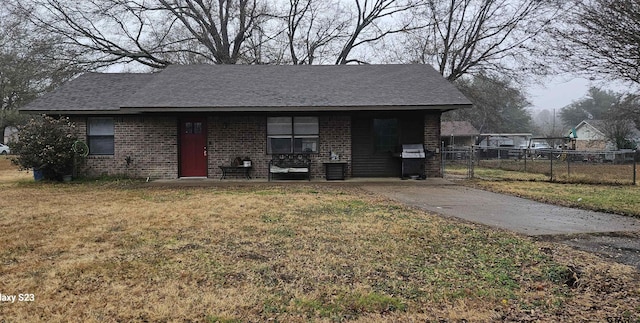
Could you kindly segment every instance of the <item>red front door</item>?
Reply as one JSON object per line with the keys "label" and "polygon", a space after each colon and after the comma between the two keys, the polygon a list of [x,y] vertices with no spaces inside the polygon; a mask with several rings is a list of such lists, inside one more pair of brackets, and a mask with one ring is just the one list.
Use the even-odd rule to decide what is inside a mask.
{"label": "red front door", "polygon": [[186,118],[181,120],[180,125],[180,177],[207,177],[207,141],[206,118]]}

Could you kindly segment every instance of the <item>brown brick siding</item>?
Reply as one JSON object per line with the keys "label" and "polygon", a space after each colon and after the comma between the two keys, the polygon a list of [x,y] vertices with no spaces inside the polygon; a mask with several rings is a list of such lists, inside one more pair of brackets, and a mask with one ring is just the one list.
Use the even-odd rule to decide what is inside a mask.
{"label": "brown brick siding", "polygon": [[[119,116],[114,118],[114,156],[88,156],[81,172],[85,175],[93,177],[103,175],[158,179],[176,178],[178,173],[177,126],[177,119],[173,117],[151,117],[129,116]],[[87,117],[75,117],[71,120],[76,123],[79,137],[87,141],[86,126]],[[130,157],[131,163],[127,165],[126,157]]]}
{"label": "brown brick siding", "polygon": [[424,131],[424,141],[426,148],[431,151],[439,151],[433,157],[427,158],[425,167],[426,177],[442,177],[441,164],[440,142],[441,120],[441,112],[428,112],[425,114]]}
{"label": "brown brick siding", "polygon": [[347,115],[333,115],[320,117],[319,124],[319,131],[320,141],[319,154],[315,161],[317,166],[314,169],[313,175],[320,178],[324,178],[325,174],[323,162],[330,160],[330,152],[333,151],[339,155],[340,160],[347,161],[347,167],[346,171],[347,177],[350,177],[351,171],[351,117]]}
{"label": "brown brick siding", "polygon": [[[122,175],[131,177],[156,179],[160,178],[169,179],[178,177],[178,117],[120,116],[115,117],[115,134],[114,138],[115,152],[113,156],[88,156],[82,171],[87,176],[113,175]],[[217,115],[207,117],[208,145],[208,177],[217,178],[221,176],[220,165],[228,165],[236,157],[250,157],[252,161],[252,178],[267,178],[268,161],[272,158],[266,152],[266,115],[233,116]],[[330,150],[335,152],[348,162],[347,177],[351,175],[351,118],[348,114],[319,115],[319,152],[312,155],[312,178],[325,178],[323,161],[329,160]],[[428,149],[433,150],[440,147],[440,112],[430,112],[425,114],[424,141]],[[428,177],[441,177],[440,160],[440,153],[426,161],[426,172]],[[86,141],[86,117],[72,117],[72,121],[76,123],[79,137]],[[127,156],[131,158],[130,166],[126,161]]]}
{"label": "brown brick siding", "polygon": [[252,177],[266,177],[266,171],[269,158],[266,153],[266,117],[262,116],[214,116],[208,118],[208,139],[209,143],[208,152],[208,173],[209,177],[221,177],[220,165],[230,165],[233,160],[237,157],[249,157],[252,161]]}
{"label": "brown brick siding", "polygon": [[[266,125],[267,116],[213,116],[208,118],[209,154],[208,169],[209,177],[221,177],[220,165],[229,165],[237,157],[249,157],[252,161],[252,178],[268,178],[268,163],[272,156],[267,154]],[[331,148],[347,160],[351,154],[350,117],[346,116],[319,116],[319,153],[311,155],[312,164],[311,169],[311,178],[324,178],[324,171],[322,162],[329,159]]]}
{"label": "brown brick siding", "polygon": [[585,140],[577,139],[576,141],[576,145],[575,149],[577,150],[594,151],[599,151],[606,150],[607,146],[607,144],[606,140]]}

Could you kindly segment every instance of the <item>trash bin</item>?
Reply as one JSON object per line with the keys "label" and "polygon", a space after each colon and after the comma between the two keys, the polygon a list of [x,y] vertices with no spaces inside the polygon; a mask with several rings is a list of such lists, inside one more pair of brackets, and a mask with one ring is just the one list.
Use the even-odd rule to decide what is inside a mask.
{"label": "trash bin", "polygon": [[323,163],[325,167],[325,176],[326,180],[344,180],[346,171],[347,162],[336,161],[327,162]]}
{"label": "trash bin", "polygon": [[43,179],[44,177],[43,171],[40,169],[35,169],[34,167],[33,171],[34,179],[35,181],[39,181]]}

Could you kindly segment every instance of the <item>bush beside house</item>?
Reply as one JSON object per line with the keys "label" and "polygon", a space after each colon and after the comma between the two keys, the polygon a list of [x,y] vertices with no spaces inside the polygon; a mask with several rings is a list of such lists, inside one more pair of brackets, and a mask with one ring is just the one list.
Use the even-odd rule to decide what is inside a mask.
{"label": "bush beside house", "polygon": [[48,116],[44,116],[30,119],[25,125],[19,126],[17,136],[18,140],[12,143],[12,150],[16,156],[11,161],[23,170],[27,170],[32,169],[41,171],[44,179],[53,180],[62,180],[65,175],[71,174],[73,170],[75,154],[72,149],[73,143],[78,139],[76,133],[74,124],[67,118],[55,118]]}

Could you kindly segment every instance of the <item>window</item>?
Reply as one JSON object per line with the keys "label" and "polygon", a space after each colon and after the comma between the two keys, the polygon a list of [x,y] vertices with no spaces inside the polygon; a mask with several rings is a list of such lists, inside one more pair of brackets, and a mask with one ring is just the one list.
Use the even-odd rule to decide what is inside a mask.
{"label": "window", "polygon": [[183,126],[183,132],[186,134],[201,134],[203,130],[202,122],[185,122]]}
{"label": "window", "polygon": [[267,145],[268,153],[314,153],[318,152],[318,142],[319,132],[318,117],[269,117],[267,120]]}
{"label": "window", "polygon": [[395,152],[398,145],[398,119],[373,119],[374,139],[374,149],[376,153],[382,153]]}
{"label": "window", "polygon": [[114,122],[113,118],[89,118],[87,124],[87,136],[90,155],[114,155]]}

